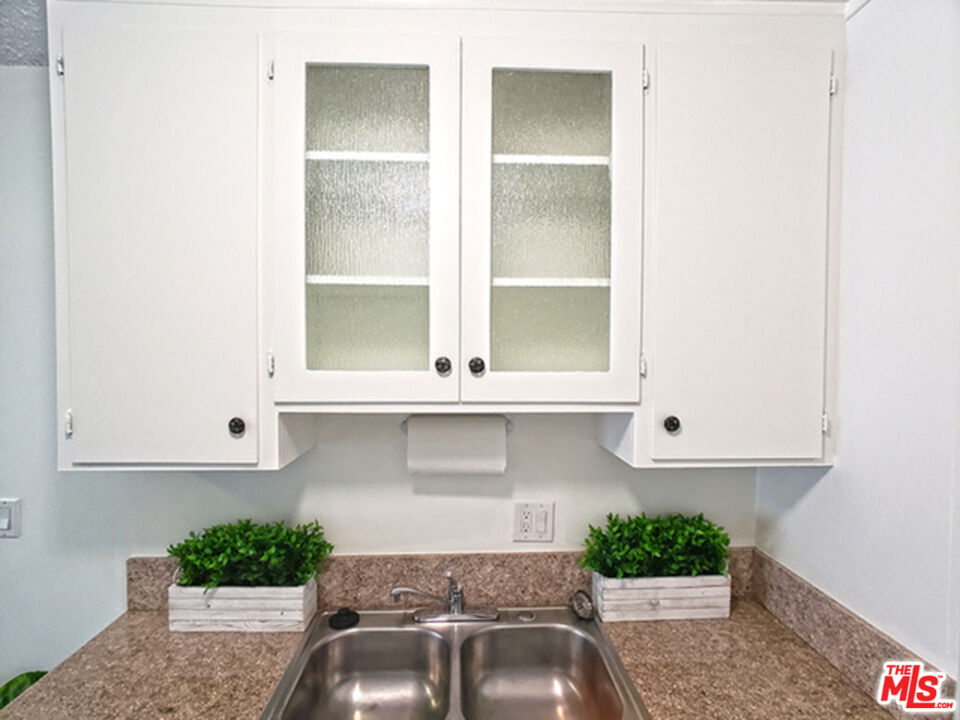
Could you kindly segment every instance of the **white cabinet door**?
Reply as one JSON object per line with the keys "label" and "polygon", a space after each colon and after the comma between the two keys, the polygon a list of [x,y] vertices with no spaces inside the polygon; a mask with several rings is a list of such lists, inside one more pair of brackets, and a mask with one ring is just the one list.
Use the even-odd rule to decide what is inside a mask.
{"label": "white cabinet door", "polygon": [[[180,28],[68,22],[63,29],[63,120],[65,131],[65,221],[59,219],[58,242],[67,254],[67,276],[58,279],[58,292],[68,294],[68,320],[60,348],[74,425],[68,453],[73,463],[255,463],[258,457],[257,400],[257,112],[258,40],[257,34]],[[238,416],[247,426],[241,437],[231,436],[227,423]]]}
{"label": "white cabinet door", "polygon": [[[655,201],[651,227],[653,301],[650,376],[653,385],[654,419],[652,451],[653,459],[814,459],[822,455],[821,418],[824,394],[831,51],[826,48],[720,44],[663,44],[656,49],[654,77],[655,114],[653,172]],[[669,433],[664,423],[671,415],[680,421],[680,429]]]}
{"label": "white cabinet door", "polygon": [[643,49],[641,45],[554,40],[467,38],[463,43],[462,308],[461,389],[463,401],[636,402],[639,398],[640,278],[643,100]]}
{"label": "white cabinet door", "polygon": [[276,399],[283,402],[457,401],[459,371],[459,232],[459,40],[449,36],[415,37],[397,35],[289,33],[277,39],[274,88],[274,184],[276,295],[273,318],[277,333]]}

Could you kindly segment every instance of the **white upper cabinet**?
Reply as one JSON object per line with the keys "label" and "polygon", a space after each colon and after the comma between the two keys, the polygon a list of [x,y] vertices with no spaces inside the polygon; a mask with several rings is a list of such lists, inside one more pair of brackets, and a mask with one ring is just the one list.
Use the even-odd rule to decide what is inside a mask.
{"label": "white upper cabinet", "polygon": [[182,0],[48,0],[57,288],[59,467],[277,468],[316,443],[315,416],[322,413],[455,413],[590,412],[602,415],[601,444],[634,466],[829,464],[834,450],[828,422],[836,392],[841,102],[835,92],[844,67],[844,24],[842,3],[692,0],[674,12],[671,3],[628,2],[616,8],[459,5],[458,9],[390,3],[249,2],[242,7]]}
{"label": "white upper cabinet", "polygon": [[[69,19],[52,36],[56,56],[61,38],[65,75],[51,74],[57,198],[58,330],[60,410],[62,419],[61,466],[89,463],[173,464],[244,464],[258,461],[257,324],[257,102],[258,34]],[[232,418],[243,420],[243,432],[230,433]]]}
{"label": "white upper cabinet", "polygon": [[275,41],[274,126],[277,372],[276,399],[283,402],[638,401],[640,233],[642,172],[642,46],[539,40],[463,40],[462,63],[459,36],[284,34]]}
{"label": "white upper cabinet", "polygon": [[466,38],[463,44],[462,299],[463,401],[637,402],[639,398],[641,193],[642,185],[643,45],[553,40]]}
{"label": "white upper cabinet", "polygon": [[320,402],[369,401],[445,402],[459,399],[459,43],[457,37],[329,33],[282,34],[276,41],[274,96],[274,250],[277,263],[275,316],[278,366],[275,396],[280,401]]}
{"label": "white upper cabinet", "polygon": [[827,329],[828,214],[832,55],[829,48],[791,45],[677,44],[657,46],[652,193],[650,280],[652,293],[649,353],[653,420],[651,452],[653,459],[817,459],[823,454],[822,415],[825,411],[825,345]]}

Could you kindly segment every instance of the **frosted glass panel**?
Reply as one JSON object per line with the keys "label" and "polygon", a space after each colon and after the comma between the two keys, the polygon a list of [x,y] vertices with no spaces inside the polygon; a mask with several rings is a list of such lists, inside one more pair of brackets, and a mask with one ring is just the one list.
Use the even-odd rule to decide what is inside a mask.
{"label": "frosted glass panel", "polygon": [[513,154],[587,155],[608,156],[611,151],[611,73],[589,73],[495,69],[493,73],[493,153]]}
{"label": "frosted glass panel", "polygon": [[428,102],[429,76],[427,67],[314,65],[308,65],[306,71],[306,150],[428,152],[429,123]]}
{"label": "frosted glass panel", "polygon": [[563,277],[610,278],[610,179],[608,166],[494,164],[492,171],[492,241],[493,273],[495,277]]}
{"label": "frosted glass panel", "polygon": [[307,284],[306,291],[307,344],[307,369],[312,370],[428,370],[428,309],[428,287],[362,286],[345,285],[339,286]]}
{"label": "frosted glass panel", "polygon": [[428,370],[429,336],[429,72],[427,67],[308,65],[306,69],[304,182],[306,313],[306,362],[308,370],[369,371]]}
{"label": "frosted glass panel", "polygon": [[306,165],[306,271],[308,275],[428,276],[429,264],[429,165],[424,162],[358,162],[307,160]]}
{"label": "frosted glass panel", "polygon": [[491,371],[607,371],[609,367],[609,288],[496,288],[492,288],[492,316]]}
{"label": "frosted glass panel", "polygon": [[551,371],[608,371],[610,346],[611,144],[611,74],[529,70],[497,69],[493,71],[493,96],[491,202],[491,370],[522,372]]}

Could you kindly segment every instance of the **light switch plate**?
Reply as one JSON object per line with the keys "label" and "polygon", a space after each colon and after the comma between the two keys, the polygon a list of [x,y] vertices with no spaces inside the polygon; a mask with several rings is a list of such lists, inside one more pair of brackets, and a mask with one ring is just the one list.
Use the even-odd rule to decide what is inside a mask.
{"label": "light switch plate", "polygon": [[513,538],[514,542],[553,542],[554,534],[554,503],[543,503],[521,502],[514,505],[514,521]]}
{"label": "light switch plate", "polygon": [[0,500],[0,538],[16,538],[20,536],[21,532],[21,506],[19,498],[6,498]]}

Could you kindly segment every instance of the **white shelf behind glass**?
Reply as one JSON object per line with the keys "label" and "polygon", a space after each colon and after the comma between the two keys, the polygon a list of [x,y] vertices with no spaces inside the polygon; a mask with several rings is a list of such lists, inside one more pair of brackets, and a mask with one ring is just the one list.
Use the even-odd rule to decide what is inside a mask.
{"label": "white shelf behind glass", "polygon": [[365,286],[427,286],[429,282],[427,277],[423,276],[356,276],[334,275],[322,275],[312,274],[306,276],[306,283],[312,285],[342,285]]}
{"label": "white shelf behind glass", "polygon": [[306,160],[331,161],[392,162],[429,163],[429,153],[354,151],[321,151],[311,150],[305,152]]}
{"label": "white shelf behind glass", "polygon": [[610,287],[610,278],[578,278],[572,277],[568,278],[532,277],[494,277],[491,284],[495,287],[517,287],[540,288],[575,288]]}
{"label": "white shelf behind glass", "polygon": [[537,155],[515,154],[493,154],[493,164],[535,165],[567,165],[590,166],[610,166],[610,156],[568,155]]}

